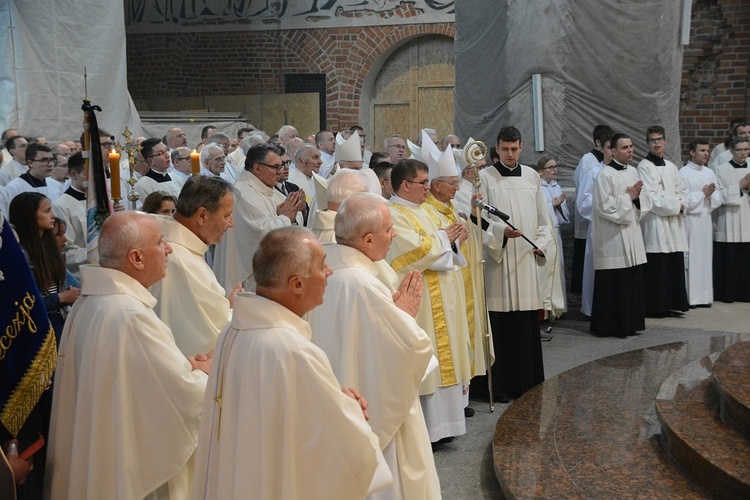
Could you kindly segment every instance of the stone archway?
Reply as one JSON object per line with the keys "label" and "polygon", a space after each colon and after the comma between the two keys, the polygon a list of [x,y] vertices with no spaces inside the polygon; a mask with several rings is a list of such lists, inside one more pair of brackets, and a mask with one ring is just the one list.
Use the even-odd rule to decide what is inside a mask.
{"label": "stone archway", "polygon": [[374,66],[363,89],[360,105],[361,114],[373,137],[369,142],[373,151],[383,149],[383,139],[394,133],[399,133],[414,141],[422,127],[435,128],[440,136],[453,131],[453,114],[455,79],[455,58],[452,37],[442,35],[428,34],[410,38],[383,55]]}

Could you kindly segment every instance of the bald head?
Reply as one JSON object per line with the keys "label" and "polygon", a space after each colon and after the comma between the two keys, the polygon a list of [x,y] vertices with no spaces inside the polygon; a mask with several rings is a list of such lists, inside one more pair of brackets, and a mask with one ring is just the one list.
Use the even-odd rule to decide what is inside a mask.
{"label": "bald head", "polygon": [[163,278],[166,274],[167,255],[172,252],[171,246],[163,240],[162,231],[153,216],[138,212],[126,211],[116,213],[108,218],[103,225],[99,235],[99,263],[101,267],[118,270],[132,277],[145,287],[149,287]]}
{"label": "bald head", "polygon": [[385,258],[395,233],[392,227],[392,219],[385,200],[380,196],[370,193],[358,193],[350,196],[341,204],[335,218],[334,227],[337,243],[357,249],[375,262]]}
{"label": "bald head", "polygon": [[257,294],[280,304],[300,316],[303,315],[322,303],[327,277],[332,273],[325,263],[325,253],[321,244],[308,229],[293,226],[272,230],[261,240],[252,261]]}
{"label": "bald head", "polygon": [[368,189],[367,179],[361,171],[341,169],[337,172],[330,181],[326,192],[328,208],[330,210],[336,211],[341,203],[348,197],[353,194],[361,192],[366,192]]}

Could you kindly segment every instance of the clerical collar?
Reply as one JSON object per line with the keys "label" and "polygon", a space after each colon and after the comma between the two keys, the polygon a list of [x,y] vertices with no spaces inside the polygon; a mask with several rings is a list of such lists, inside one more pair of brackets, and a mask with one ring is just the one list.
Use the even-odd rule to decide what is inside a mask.
{"label": "clerical collar", "polygon": [[85,201],[86,199],[86,194],[76,189],[72,186],[69,186],[65,193],[66,194],[70,196],[79,201]]}
{"label": "clerical collar", "polygon": [[507,167],[500,161],[499,161],[493,165],[497,169],[501,176],[514,176],[521,177],[522,175],[520,164],[516,163],[512,169]]}
{"label": "clerical collar", "polygon": [[736,163],[734,160],[730,160],[729,163],[736,169],[743,168],[747,168],[747,162],[740,164]]}
{"label": "clerical collar", "polygon": [[604,157],[604,153],[596,149],[592,149],[591,153],[596,157],[597,161],[601,163],[603,161]]}
{"label": "clerical collar", "polygon": [[615,169],[616,170],[621,171],[627,169],[627,165],[623,165],[619,163],[615,160],[614,159],[610,162],[609,166]]}
{"label": "clerical collar", "polygon": [[655,155],[650,152],[649,152],[645,159],[651,162],[655,165],[658,166],[665,166],[666,164],[664,159]]}
{"label": "clerical collar", "polygon": [[47,186],[46,182],[46,178],[41,179],[41,180],[33,176],[28,171],[25,173],[20,175],[20,177],[34,188]]}
{"label": "clerical collar", "polygon": [[160,183],[171,181],[171,178],[167,172],[163,174],[158,172],[152,169],[148,169],[150,170],[144,176],[151,178],[157,182]]}

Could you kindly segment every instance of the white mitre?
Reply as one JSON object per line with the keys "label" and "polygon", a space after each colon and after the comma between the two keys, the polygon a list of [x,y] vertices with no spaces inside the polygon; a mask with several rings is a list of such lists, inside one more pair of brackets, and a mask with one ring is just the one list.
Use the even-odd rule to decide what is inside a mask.
{"label": "white mitre", "polygon": [[457,165],[450,144],[442,153],[430,139],[428,134],[422,130],[422,152],[423,160],[427,165],[429,169],[429,180],[444,177],[453,177],[458,175]]}
{"label": "white mitre", "polygon": [[466,145],[473,144],[474,140],[471,136],[465,144],[464,148],[453,149],[453,153],[456,161],[456,163],[460,170],[462,173],[464,169],[469,166],[465,154],[465,149]]}
{"label": "white mitre", "polygon": [[419,161],[423,161],[422,156],[422,152],[420,147],[413,143],[408,139],[407,138],[407,143],[408,147],[412,154],[410,157]]}
{"label": "white mitre", "polygon": [[[359,135],[355,130],[351,136],[342,143],[338,144],[335,151],[335,161],[362,161],[362,156]],[[338,136],[340,132],[337,136],[337,144],[338,142]]]}

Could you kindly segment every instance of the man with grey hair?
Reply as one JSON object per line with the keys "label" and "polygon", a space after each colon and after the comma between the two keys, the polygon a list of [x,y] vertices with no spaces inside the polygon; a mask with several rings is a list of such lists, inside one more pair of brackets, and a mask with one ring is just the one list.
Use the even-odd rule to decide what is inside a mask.
{"label": "man with grey hair", "polygon": [[294,159],[294,166],[290,168],[290,172],[289,181],[297,185],[304,190],[311,198],[315,192],[314,177],[320,170],[322,163],[320,152],[315,146],[305,144],[299,149],[294,157],[289,157]]}
{"label": "man with grey hair", "polygon": [[202,175],[210,177],[220,177],[226,171],[226,158],[223,147],[216,143],[211,142],[204,147],[201,151],[200,158],[202,166],[201,171]]}
{"label": "man with grey hair", "polygon": [[168,262],[166,277],[151,287],[150,291],[158,301],[154,309],[157,314],[172,330],[177,346],[186,355],[213,350],[220,331],[228,323],[234,294],[242,288],[238,285],[228,295],[218,282],[213,272],[204,259],[209,246],[219,243],[227,229],[234,226],[232,215],[234,204],[234,190],[229,183],[218,177],[195,176],[186,181],[172,218],[157,218],[164,234],[164,238],[172,247],[173,253]]}
{"label": "man with grey hair", "polygon": [[326,192],[327,200],[327,208],[323,210],[316,210],[311,226],[313,232],[322,243],[335,243],[334,224],[336,213],[341,203],[349,196],[355,193],[365,192],[368,190],[367,179],[361,171],[346,169],[341,169],[330,181]]}
{"label": "man with grey hair", "polygon": [[195,496],[202,498],[240,498],[252,491],[259,498],[361,498],[390,482],[379,448],[378,439],[367,424],[363,413],[366,403],[357,392],[341,388],[323,351],[310,342],[311,328],[302,317],[322,303],[327,280],[331,274],[323,247],[308,230],[294,226],[271,230],[260,242],[252,260],[258,293],[237,295],[231,325],[220,334],[216,350],[216,362],[221,371],[208,382],[196,462]]}
{"label": "man with grey hair", "polygon": [[166,144],[170,151],[180,147],[187,147],[188,144],[186,135],[180,128],[176,127],[168,130],[166,136]]}
{"label": "man with grey hair", "polygon": [[440,148],[443,152],[449,144],[453,150],[461,149],[462,145],[460,137],[454,134],[446,134],[441,141]]}
{"label": "man with grey hair", "polygon": [[211,353],[186,358],[176,346],[171,331],[153,312],[156,299],[146,290],[165,276],[170,246],[163,238],[159,226],[151,216],[135,212],[119,212],[108,218],[99,235],[100,266],[87,266],[81,269],[83,283],[80,296],[67,320],[60,345],[55,380],[46,470],[48,475],[46,498],[143,498],[147,496],[189,498],[191,493],[192,457],[196,447],[203,397],[211,364]]}
{"label": "man with grey hair", "polygon": [[283,125],[277,133],[281,146],[286,147],[287,143],[293,139],[299,136],[299,132],[294,126],[290,125]]}
{"label": "man with grey hair", "polygon": [[429,437],[419,401],[419,388],[433,357],[431,339],[415,320],[420,305],[423,288],[421,272],[417,271],[407,273],[396,292],[392,293],[381,281],[376,263],[384,259],[396,234],[385,200],[371,192],[350,195],[340,206],[335,219],[336,244],[326,246],[327,260],[334,273],[329,279],[322,305],[307,315],[313,333],[312,341],[326,353],[337,378],[342,385],[358,387],[368,398],[371,428],[378,436],[381,448],[394,478],[393,486],[379,494],[387,498],[440,498],[440,486],[434,463]]}
{"label": "man with grey hair", "polygon": [[220,284],[226,289],[231,289],[239,282],[244,282],[246,289],[252,290],[254,283],[252,267],[247,256],[254,252],[261,238],[272,229],[296,224],[303,225],[303,212],[305,205],[305,193],[302,189],[291,193],[286,197],[276,189],[277,175],[284,167],[277,147],[268,144],[262,144],[249,149],[244,168],[234,185],[237,191],[234,216],[236,226],[225,234],[221,242],[217,244],[212,267]]}
{"label": "man with grey hair", "polygon": [[180,191],[192,174],[192,168],[190,150],[186,147],[177,147],[171,151],[170,155],[173,168],[171,175],[173,182]]}
{"label": "man with grey hair", "polygon": [[384,144],[386,152],[388,152],[392,163],[394,163],[406,157],[406,152],[407,148],[406,143],[400,134],[394,134],[385,139]]}

